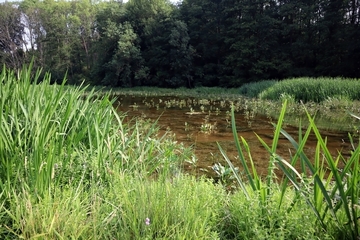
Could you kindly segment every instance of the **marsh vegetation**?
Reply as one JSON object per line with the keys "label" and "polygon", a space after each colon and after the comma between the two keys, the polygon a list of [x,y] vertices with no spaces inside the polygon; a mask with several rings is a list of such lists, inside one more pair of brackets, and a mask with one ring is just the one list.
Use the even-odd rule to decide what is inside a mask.
{"label": "marsh vegetation", "polygon": [[45,1],[23,0],[0,3],[0,64],[5,66],[0,73],[0,239],[354,239],[359,240],[359,149],[360,83],[360,44],[360,5],[358,0],[286,1],[243,1],[183,0],[175,4],[167,0],[94,1],[83,0],[65,1]]}
{"label": "marsh vegetation", "polygon": [[[291,97],[274,102],[244,98],[235,101],[237,88],[232,96],[219,94],[217,99],[201,97],[202,90],[206,96],[212,96],[209,89],[198,89],[198,100],[188,98],[162,97],[152,103],[149,91],[146,100],[141,104],[133,102],[129,105],[134,110],[123,112],[113,107],[123,103],[119,92],[100,92],[89,88],[50,84],[50,76],[40,77],[40,72],[32,73],[31,66],[17,73],[3,68],[0,77],[0,164],[0,216],[0,235],[2,239],[112,239],[349,239],[358,239],[359,195],[359,150],[357,138],[351,133],[345,141],[350,143],[351,150],[346,154],[331,151],[330,137],[326,138],[317,127],[311,112],[317,105],[310,102],[301,106]],[[171,129],[162,129],[161,118],[175,106],[185,109],[184,116],[201,119],[196,128],[190,120],[178,124],[187,132],[194,128],[204,136],[211,136],[221,129],[228,129],[233,136],[231,143],[237,151],[238,159],[230,159],[220,140],[218,153],[225,160],[211,168],[221,176],[217,183],[209,178],[184,171],[183,166],[196,164],[196,157],[191,146],[182,143]],[[254,111],[255,107],[266,110],[266,101],[279,116],[265,114],[263,123],[274,122],[270,140],[258,134],[254,136],[265,151],[267,173],[260,175],[256,165],[252,142],[248,142],[236,124],[237,119],[244,119],[246,127],[256,133],[257,120],[262,110]],[[288,130],[291,123],[286,120],[289,111],[295,106],[303,112],[308,120],[293,134]],[[144,106],[159,116],[158,122],[148,120],[142,111]],[[281,151],[283,140],[288,141],[293,150],[285,155]],[[316,141],[314,152],[305,151],[308,141]],[[223,116],[228,122],[213,124],[214,116]],[[127,118],[131,111],[140,113],[137,118]],[[248,101],[247,115],[243,105],[236,101]],[[355,102],[348,105],[341,110],[353,110]],[[283,178],[279,179],[276,171],[283,171]]]}

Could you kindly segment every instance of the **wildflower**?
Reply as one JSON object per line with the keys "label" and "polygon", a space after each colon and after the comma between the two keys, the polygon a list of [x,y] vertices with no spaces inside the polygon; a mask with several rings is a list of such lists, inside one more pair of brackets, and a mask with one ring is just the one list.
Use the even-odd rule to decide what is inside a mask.
{"label": "wildflower", "polygon": [[151,219],[147,218],[145,220],[145,225],[148,225],[146,226],[150,225],[150,220]]}

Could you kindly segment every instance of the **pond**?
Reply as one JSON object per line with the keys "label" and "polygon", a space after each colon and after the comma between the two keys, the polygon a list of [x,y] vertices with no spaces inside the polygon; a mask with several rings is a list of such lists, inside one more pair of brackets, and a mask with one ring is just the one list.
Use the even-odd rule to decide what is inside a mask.
{"label": "pond", "polygon": [[[218,99],[212,100],[191,98],[169,97],[148,97],[126,96],[118,96],[118,100],[116,104],[118,111],[127,113],[127,120],[137,117],[157,121],[160,128],[160,134],[170,131],[175,134],[176,140],[192,147],[198,160],[195,169],[190,165],[184,165],[185,170],[194,174],[201,175],[205,174],[211,177],[215,177],[215,173],[211,167],[216,163],[220,163],[224,166],[227,166],[218,148],[217,141],[226,152],[229,157],[236,166],[240,166],[238,155],[234,142],[231,126],[230,107],[233,102]],[[236,112],[235,115],[238,135],[243,137],[248,143],[251,151],[252,158],[259,174],[266,175],[269,161],[269,154],[261,144],[256,135],[260,136],[267,144],[271,144],[273,138],[274,128],[271,122],[277,121],[265,116],[260,116],[245,109]],[[322,136],[327,138],[327,146],[335,158],[340,151],[346,159],[349,155],[351,150],[351,145],[348,140],[347,132],[341,131],[321,131]],[[285,159],[289,159],[291,155],[295,154],[295,150],[287,139],[281,137],[278,144],[277,153]],[[311,135],[308,140],[305,151],[308,157],[312,159],[314,155],[317,142],[315,136]],[[283,128],[295,139],[297,139],[299,127],[289,126]]]}

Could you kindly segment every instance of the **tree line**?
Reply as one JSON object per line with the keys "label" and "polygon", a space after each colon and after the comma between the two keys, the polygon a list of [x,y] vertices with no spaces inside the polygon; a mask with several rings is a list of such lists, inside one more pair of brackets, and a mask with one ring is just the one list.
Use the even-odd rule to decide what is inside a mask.
{"label": "tree line", "polygon": [[57,0],[24,0],[20,2],[7,2],[0,4],[0,62],[13,69],[20,69],[24,63],[34,62],[35,66],[50,72],[54,81],[61,81],[66,74],[69,83],[77,84],[85,80],[87,84],[120,87],[147,86],[170,87],[185,87],[208,86],[237,87],[245,83],[262,80],[306,76],[312,77],[325,76],[333,77],[338,76],[356,78],[360,78],[360,0],[185,0],[176,4],[166,0],[130,0],[126,3],[114,1],[80,0],[71,1]]}

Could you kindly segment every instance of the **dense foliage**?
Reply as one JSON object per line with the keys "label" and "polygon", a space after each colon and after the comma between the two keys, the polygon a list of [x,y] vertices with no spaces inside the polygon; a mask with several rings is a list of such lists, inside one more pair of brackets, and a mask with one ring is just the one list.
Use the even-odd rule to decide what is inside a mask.
{"label": "dense foliage", "polygon": [[[160,135],[157,125],[139,118],[127,123],[124,113],[118,113],[113,107],[114,102],[109,96],[81,87],[52,84],[49,73],[40,78],[40,70],[33,76],[31,66],[16,72],[3,68],[0,77],[0,239],[358,239],[359,162],[360,146],[356,147],[340,173],[335,166],[345,157],[339,154],[335,161],[329,153],[326,144],[310,116],[311,124],[298,143],[288,134],[281,129],[286,107],[285,101],[275,130],[271,146],[267,145],[259,136],[259,140],[269,152],[269,173],[262,182],[252,164],[252,174],[247,167],[244,175],[234,171],[237,182],[242,186],[232,194],[226,192],[226,182],[216,184],[208,179],[184,174],[181,166],[184,161],[196,163],[192,150],[176,142],[169,132]],[[296,150],[289,163],[276,153],[280,133],[288,139]],[[315,133],[318,146],[315,155],[315,164],[311,165],[304,149],[311,131]],[[241,162],[246,155],[251,159],[250,149],[244,138],[239,139],[234,135]],[[289,185],[286,179],[281,185],[274,181],[274,164],[278,165],[294,185]],[[297,161],[303,162],[301,175],[289,166]],[[333,175],[325,176],[326,167],[321,164],[324,159],[328,163]],[[236,133],[235,118],[232,110],[232,130]],[[228,159],[222,148],[223,156]],[[301,127],[298,136],[302,136]]]}
{"label": "dense foliage", "polygon": [[315,77],[322,76],[360,78],[360,45],[356,43],[360,37],[360,0],[322,0],[310,1],[298,0],[294,1],[272,0],[268,1],[230,0],[184,0],[176,4],[167,0],[130,0],[126,3],[115,1],[110,2],[81,0],[72,1],[36,0],[25,0],[18,3],[0,3],[0,62],[14,69],[19,69],[21,65],[35,58],[35,65],[51,72],[54,81],[61,81],[64,74],[68,76],[70,83],[79,83],[84,80],[90,84],[127,87],[138,86],[179,87],[210,86],[237,87],[245,83],[269,79],[279,79],[302,76]]}

